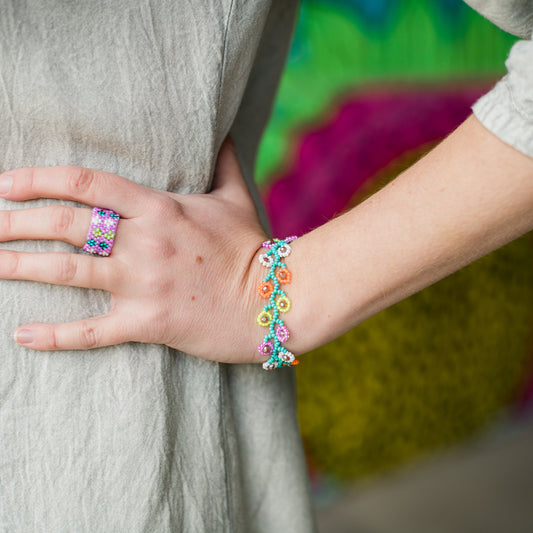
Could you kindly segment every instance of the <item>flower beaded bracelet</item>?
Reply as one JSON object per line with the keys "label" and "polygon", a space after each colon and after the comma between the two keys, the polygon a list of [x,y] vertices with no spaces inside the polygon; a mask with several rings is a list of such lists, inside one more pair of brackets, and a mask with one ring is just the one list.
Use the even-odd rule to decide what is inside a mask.
{"label": "flower beaded bracelet", "polygon": [[289,332],[280,315],[287,312],[291,309],[291,303],[284,290],[279,286],[291,283],[292,276],[283,260],[291,253],[290,242],[296,239],[295,235],[284,239],[266,240],[262,245],[267,251],[259,256],[260,263],[269,269],[268,273],[256,290],[261,298],[269,300],[257,317],[257,322],[260,326],[269,328],[269,332],[265,336],[258,348],[259,353],[264,356],[271,356],[263,365],[264,370],[271,370],[283,366],[291,366],[299,363],[294,355],[281,345],[289,339]]}

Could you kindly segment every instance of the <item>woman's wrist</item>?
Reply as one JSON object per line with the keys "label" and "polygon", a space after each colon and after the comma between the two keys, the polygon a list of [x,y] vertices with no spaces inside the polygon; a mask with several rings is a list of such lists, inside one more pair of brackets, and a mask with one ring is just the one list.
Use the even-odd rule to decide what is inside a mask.
{"label": "woman's wrist", "polygon": [[262,337],[256,347],[257,354],[263,359],[263,369],[272,370],[281,366],[289,366],[298,364],[294,354],[287,348],[286,344],[289,340],[291,335],[286,323],[286,317],[292,313],[292,300],[290,296],[290,290],[292,279],[292,272],[288,264],[296,236],[290,236],[282,239],[276,238],[264,240],[254,257],[254,272],[260,267],[260,273],[256,274],[254,291],[255,299],[260,302],[255,319],[255,327],[261,331]]}
{"label": "woman's wrist", "polygon": [[530,230],[533,226],[533,160],[506,145],[481,126],[475,118],[470,118],[438,147],[392,182],[358,206],[294,241],[289,267],[293,275],[290,288],[291,312],[287,313],[286,324],[292,334],[285,346],[298,356],[336,338],[373,315],[448,275],[476,259]]}
{"label": "woman's wrist", "polygon": [[[327,272],[323,268],[319,273],[315,270],[317,265],[324,259],[320,251],[323,247],[320,242],[321,237],[316,230],[290,242],[291,252],[285,261],[287,269],[290,273],[290,282],[280,285],[290,302],[290,311],[278,314],[289,333],[288,338],[282,344],[283,348],[294,354],[296,358],[330,340],[331,330],[327,331],[334,320],[334,314],[323,305],[331,303],[328,299],[320,297],[328,290],[328,280],[335,289],[335,282],[328,279]],[[259,326],[257,318],[268,303],[266,299],[261,297],[258,289],[268,275],[268,269],[261,264],[260,257],[265,254],[265,248],[261,247],[254,255],[251,277],[256,283],[253,292],[256,303],[255,312],[251,318],[253,322],[253,345],[261,362],[269,361],[269,356],[258,351],[257,347],[264,343],[267,332],[265,328]]]}
{"label": "woman's wrist", "polygon": [[[343,281],[335,265],[343,261],[339,248],[340,244],[336,242],[335,221],[331,221],[304,235],[293,243],[293,251],[290,258],[290,268],[293,275],[290,288],[291,312],[286,315],[285,323],[292,335],[286,344],[287,349],[299,356],[320,346],[338,337],[352,326],[354,318],[357,314],[358,302],[354,300],[347,304],[343,287]],[[356,268],[352,274],[356,276]]]}

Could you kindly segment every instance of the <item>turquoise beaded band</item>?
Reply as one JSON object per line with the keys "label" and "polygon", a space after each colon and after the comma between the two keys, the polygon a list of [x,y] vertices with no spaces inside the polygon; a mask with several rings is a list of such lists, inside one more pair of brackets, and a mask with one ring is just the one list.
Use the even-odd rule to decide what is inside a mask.
{"label": "turquoise beaded band", "polygon": [[282,320],[281,315],[289,311],[292,303],[281,286],[291,283],[292,274],[287,268],[284,259],[292,252],[289,243],[296,239],[295,235],[284,239],[276,239],[265,241],[261,246],[268,251],[259,256],[259,260],[262,265],[268,268],[268,274],[257,288],[257,292],[261,298],[268,300],[263,309],[257,317],[257,322],[260,326],[269,328],[268,332],[263,339],[263,343],[258,346],[259,354],[270,357],[263,365],[264,370],[271,370],[284,366],[290,366],[299,364],[294,355],[282,345],[289,339],[289,331]]}

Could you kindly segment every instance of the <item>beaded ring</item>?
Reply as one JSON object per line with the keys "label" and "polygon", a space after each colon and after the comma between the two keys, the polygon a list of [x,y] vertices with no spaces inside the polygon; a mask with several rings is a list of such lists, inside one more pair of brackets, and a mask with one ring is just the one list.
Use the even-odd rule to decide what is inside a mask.
{"label": "beaded ring", "polygon": [[98,207],[93,207],[92,213],[92,217],[85,243],[83,247],[83,251],[93,254],[104,256],[109,256],[114,243],[114,240],[120,216],[112,210]]}
{"label": "beaded ring", "polygon": [[267,251],[259,256],[259,262],[269,269],[268,274],[257,288],[257,292],[261,298],[269,300],[257,317],[256,321],[260,326],[269,328],[269,332],[265,336],[262,343],[258,346],[258,350],[261,355],[270,357],[263,365],[264,370],[271,370],[284,366],[290,366],[298,364],[296,357],[281,344],[289,339],[289,331],[282,321],[281,314],[288,312],[291,307],[291,301],[280,286],[291,283],[292,275],[283,260],[290,254],[291,250],[289,243],[298,237],[293,236],[282,239],[266,240],[262,245]]}

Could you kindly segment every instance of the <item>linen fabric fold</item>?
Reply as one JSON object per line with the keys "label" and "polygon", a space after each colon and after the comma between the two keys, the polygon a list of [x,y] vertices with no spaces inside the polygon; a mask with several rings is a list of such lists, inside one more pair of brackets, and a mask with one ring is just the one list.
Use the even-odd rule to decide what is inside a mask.
{"label": "linen fabric fold", "polygon": [[[259,365],[227,365],[201,360],[162,345],[130,343],[86,351],[37,352],[20,347],[11,338],[18,325],[34,322],[66,322],[107,313],[110,306],[109,292],[15,280],[0,280],[3,315],[0,325],[0,532],[16,533],[278,532],[306,533],[314,529],[305,463],[296,419],[293,372],[265,373]],[[206,192],[210,189],[217,152],[225,136],[231,131],[251,192],[258,201],[252,173],[258,142],[269,115],[294,28],[297,5],[293,0],[98,0],[91,2],[68,2],[57,0],[0,0],[0,115],[4,119],[0,135],[0,167],[73,165],[113,172],[147,186],[185,194]],[[0,243],[0,248],[23,251],[83,253],[67,242],[22,240]],[[0,198],[0,210],[63,204],[81,206],[76,202],[41,199],[16,204]]]}

